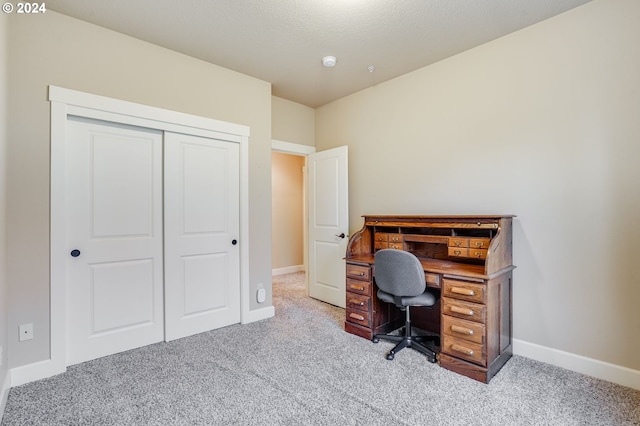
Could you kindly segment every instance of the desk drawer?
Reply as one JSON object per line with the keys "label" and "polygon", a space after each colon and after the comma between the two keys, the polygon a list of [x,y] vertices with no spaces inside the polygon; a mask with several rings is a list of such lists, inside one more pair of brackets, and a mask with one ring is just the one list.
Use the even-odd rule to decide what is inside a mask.
{"label": "desk drawer", "polygon": [[488,249],[491,240],[488,238],[470,238],[469,241],[469,248],[474,249]]}
{"label": "desk drawer", "polygon": [[469,239],[467,238],[452,237],[448,238],[448,246],[451,247],[465,248],[469,247]]}
{"label": "desk drawer", "polygon": [[483,305],[445,297],[442,297],[442,314],[450,315],[456,317],[465,319],[476,322],[486,323],[486,307]]}
{"label": "desk drawer", "polygon": [[388,242],[388,235],[390,234],[377,232],[374,235],[374,242]]}
{"label": "desk drawer", "polygon": [[485,341],[485,325],[481,323],[465,320],[447,315],[442,315],[442,332],[456,338],[461,339],[479,344],[483,344]]}
{"label": "desk drawer", "polygon": [[346,304],[347,308],[351,308],[360,310],[368,312],[370,311],[370,297],[350,292],[347,292],[346,299]]}
{"label": "desk drawer", "polygon": [[346,274],[347,276],[361,280],[365,280],[369,281],[371,278],[370,268],[368,266],[364,266],[352,264],[347,263],[346,268]]}
{"label": "desk drawer", "polygon": [[347,306],[346,311],[346,321],[353,323],[358,324],[365,327],[370,327],[370,314],[371,313],[351,308]]}
{"label": "desk drawer", "polygon": [[358,280],[351,278],[347,278],[347,283],[346,288],[347,292],[361,294],[371,296],[371,281],[364,281]]}
{"label": "desk drawer", "polygon": [[440,276],[439,274],[429,273],[425,273],[425,279],[427,286],[432,287],[439,288],[441,287],[440,282]]}
{"label": "desk drawer", "polygon": [[389,234],[389,235],[388,239],[389,243],[400,243],[402,246],[403,238],[402,234]]}
{"label": "desk drawer", "polygon": [[484,345],[456,338],[445,334],[443,338],[442,352],[484,366],[486,366],[485,346]]}
{"label": "desk drawer", "polygon": [[374,244],[374,249],[377,250],[375,251],[389,248],[389,243],[386,241],[375,241]]}
{"label": "desk drawer", "polygon": [[386,249],[390,249],[403,250],[403,243],[391,242],[375,242],[374,244],[374,248],[377,252],[377,250]]}
{"label": "desk drawer", "polygon": [[481,283],[474,283],[463,281],[449,279],[445,278],[443,281],[443,296],[479,303],[486,303],[485,285]]}
{"label": "desk drawer", "polygon": [[468,257],[478,259],[486,259],[487,254],[488,250],[484,249],[480,249],[470,248],[468,250]]}
{"label": "desk drawer", "polygon": [[468,257],[469,255],[469,250],[468,248],[454,247],[448,247],[448,256],[453,257]]}

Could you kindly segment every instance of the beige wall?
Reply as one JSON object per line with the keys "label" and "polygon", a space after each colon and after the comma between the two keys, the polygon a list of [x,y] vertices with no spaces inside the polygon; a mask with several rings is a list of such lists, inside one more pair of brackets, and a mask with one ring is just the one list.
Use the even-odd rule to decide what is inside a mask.
{"label": "beige wall", "polygon": [[514,338],[634,369],[640,369],[640,268],[640,227],[637,220],[640,209],[640,52],[638,48],[640,4],[637,0],[597,0],[569,12],[454,57],[326,105],[316,110],[316,146],[319,151],[347,143],[350,151],[350,232],[362,227],[361,215],[386,213],[427,214],[517,213],[514,229]]}
{"label": "beige wall", "polygon": [[[54,85],[124,100],[217,119],[249,126],[251,130],[249,154],[250,228],[250,287],[253,295],[261,282],[267,290],[267,305],[271,300],[271,261],[270,257],[271,207],[271,91],[269,83],[185,56],[48,10],[43,16],[25,18],[15,14],[9,16],[9,77],[8,196],[7,228],[10,293],[9,300],[9,330],[17,332],[9,334],[9,364],[13,367],[47,359],[49,355],[49,105],[47,99],[47,85]],[[35,339],[25,342],[17,343],[18,324],[33,323]],[[258,308],[255,298],[251,298],[251,309]]]}
{"label": "beige wall", "polygon": [[305,162],[305,157],[275,152],[272,155],[272,269],[278,269],[304,265],[304,253],[303,246],[304,214],[303,169]]}
{"label": "beige wall", "polygon": [[[304,193],[302,174],[302,168],[304,164],[304,157],[284,154],[274,152],[272,159],[272,268],[277,269],[304,265],[304,236],[303,213]],[[272,139],[308,146],[315,146],[315,110],[307,106],[273,96],[272,101]]]}
{"label": "beige wall", "polygon": [[[7,119],[7,97],[6,95],[8,86],[7,75],[7,59],[6,48],[0,49],[0,349],[0,421],[2,417],[3,407],[3,385],[8,375],[8,364],[7,360],[8,352],[8,329],[7,325],[8,317],[8,306],[7,302],[8,294],[8,284],[6,274],[7,267],[6,254],[6,175],[6,171]],[[7,26],[8,18],[3,13],[0,17],[0,46],[6,46],[7,40]]]}
{"label": "beige wall", "polygon": [[272,99],[272,139],[309,146],[315,146],[315,112],[312,108],[287,100],[273,96]]}

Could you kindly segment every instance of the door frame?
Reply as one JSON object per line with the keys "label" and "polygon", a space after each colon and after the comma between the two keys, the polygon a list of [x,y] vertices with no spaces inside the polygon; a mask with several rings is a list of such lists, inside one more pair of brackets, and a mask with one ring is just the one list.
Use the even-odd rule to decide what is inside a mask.
{"label": "door frame", "polygon": [[67,253],[66,238],[65,161],[66,122],[68,115],[77,116],[138,126],[165,131],[191,134],[240,144],[240,254],[241,324],[262,319],[250,311],[249,262],[249,144],[250,128],[246,126],[96,95],[50,85],[48,99],[51,104],[50,237],[50,359],[26,366],[18,371],[12,370],[12,386],[66,372],[66,260]]}

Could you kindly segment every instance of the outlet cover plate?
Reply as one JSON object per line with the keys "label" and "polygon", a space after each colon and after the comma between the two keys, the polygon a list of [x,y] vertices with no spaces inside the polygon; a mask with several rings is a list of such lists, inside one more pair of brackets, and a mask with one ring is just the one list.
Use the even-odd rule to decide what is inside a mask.
{"label": "outlet cover plate", "polygon": [[33,324],[29,323],[30,324],[23,324],[19,326],[19,341],[24,341],[33,339],[34,335],[33,330]]}

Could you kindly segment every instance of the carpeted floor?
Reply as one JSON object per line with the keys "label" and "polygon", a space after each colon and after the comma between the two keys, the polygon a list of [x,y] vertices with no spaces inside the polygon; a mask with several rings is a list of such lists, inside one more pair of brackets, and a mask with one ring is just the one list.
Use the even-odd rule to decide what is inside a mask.
{"label": "carpeted floor", "polygon": [[424,356],[412,350],[402,350],[393,361],[387,361],[384,356],[393,344],[382,342],[377,345],[343,331],[344,310],[308,298],[305,294],[303,272],[274,277],[274,318],[247,325],[236,325],[167,343],[161,343],[69,367],[64,374],[11,389],[1,425],[427,425],[640,425],[640,392],[515,355],[487,386],[429,363]]}

